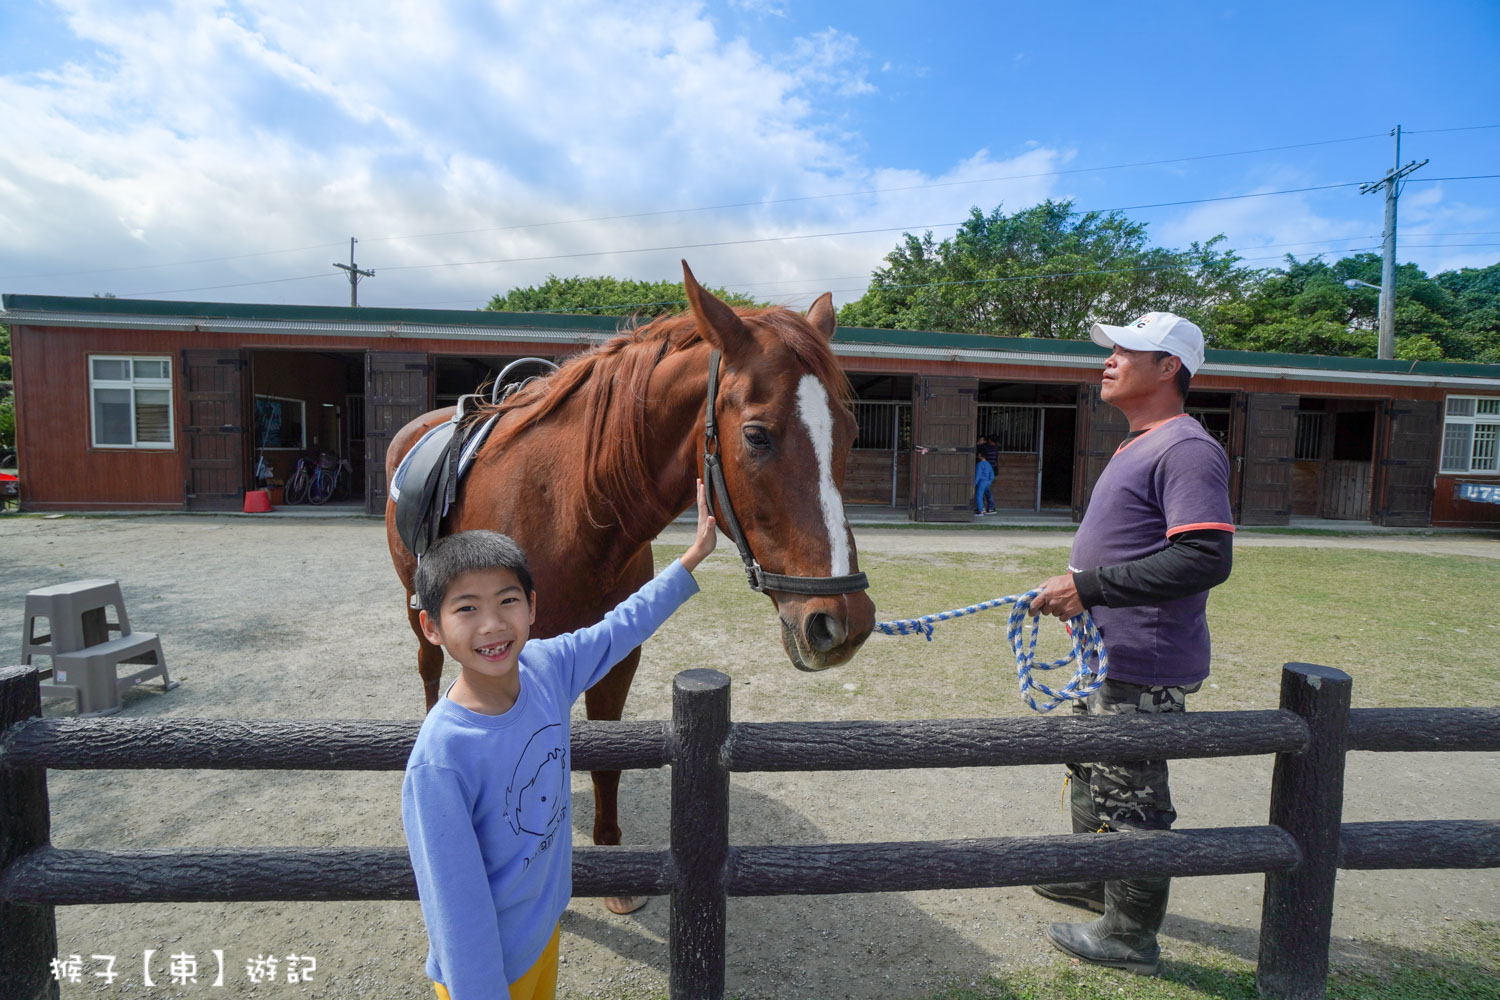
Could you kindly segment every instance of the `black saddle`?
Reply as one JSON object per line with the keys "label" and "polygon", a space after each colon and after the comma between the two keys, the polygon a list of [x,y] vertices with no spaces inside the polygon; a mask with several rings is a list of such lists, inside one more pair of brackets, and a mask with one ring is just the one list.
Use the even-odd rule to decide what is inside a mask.
{"label": "black saddle", "polygon": [[396,493],[396,528],[403,543],[419,560],[437,539],[442,518],[455,497],[463,445],[473,427],[463,428],[451,419],[435,427],[422,437],[403,460],[392,480],[392,491]]}
{"label": "black saddle", "polygon": [[[419,561],[440,535],[441,522],[454,502],[459,482],[496,422],[497,415],[481,422],[464,413],[465,402],[473,397],[462,397],[452,419],[429,430],[406,455],[392,476],[390,492],[396,503],[395,519],[398,537]],[[555,370],[556,366],[544,359],[526,358],[507,365],[496,379],[490,399],[497,403],[538,375],[518,381],[507,381],[518,365]],[[411,606],[420,606],[414,593]]]}

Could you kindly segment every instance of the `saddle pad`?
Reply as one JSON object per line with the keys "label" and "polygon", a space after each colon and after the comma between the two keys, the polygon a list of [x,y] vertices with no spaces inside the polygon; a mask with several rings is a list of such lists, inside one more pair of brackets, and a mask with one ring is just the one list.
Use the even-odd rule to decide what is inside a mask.
{"label": "saddle pad", "polygon": [[[442,423],[432,428],[406,453],[393,476],[387,493],[392,501],[399,500],[403,482],[415,456],[436,436],[448,429],[448,424]],[[492,416],[467,439],[460,457],[458,472],[460,480],[471,464],[476,453],[486,439],[498,416]],[[442,514],[447,513],[446,506]]]}

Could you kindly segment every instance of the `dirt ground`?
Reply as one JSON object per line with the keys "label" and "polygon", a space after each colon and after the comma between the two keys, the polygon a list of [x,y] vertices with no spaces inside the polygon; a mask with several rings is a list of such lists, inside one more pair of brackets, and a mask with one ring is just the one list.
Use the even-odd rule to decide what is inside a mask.
{"label": "dirt ground", "polygon": [[[380,525],[372,520],[158,516],[123,518],[0,517],[0,605],[14,610],[0,630],[0,646],[17,655],[24,593],[51,583],[96,576],[120,578],[135,627],[161,633],[178,689],[163,696],[149,683],[127,697],[123,717],[324,718],[421,718],[414,650]],[[157,904],[63,907],[57,911],[60,953],[81,955],[83,983],[63,985],[62,997],[304,996],[382,998],[431,997],[422,966],[427,946],[417,903]],[[754,998],[912,996],[941,984],[1058,960],[1041,935],[1044,924],[1080,913],[1018,889],[730,900],[729,993]],[[402,846],[398,772],[49,772],[54,843],[71,848],[250,846]],[[731,839],[742,844],[901,840],[1061,832],[1057,766],[939,771],[734,775]],[[1341,872],[1334,928],[1335,963],[1386,962],[1433,942],[1447,921],[1500,920],[1500,872]],[[1500,785],[1493,781],[1500,754],[1354,755],[1348,761],[1346,820],[1500,817]],[[620,918],[588,899],[576,900],[563,919],[562,997],[665,994],[667,901]],[[738,721],[805,716],[791,700],[808,681],[783,659],[738,670],[723,648],[731,631],[708,614],[668,626],[647,648],[626,718],[668,718],[672,664],[713,665],[734,674],[736,687],[771,685],[791,712],[736,711]],[[1262,889],[1259,875],[1177,880],[1163,938],[1167,956],[1188,942],[1254,959]],[[1175,762],[1172,782],[1183,827],[1265,823],[1270,759]],[[862,558],[1068,545],[1067,533],[906,531],[878,528],[857,533]],[[1238,545],[1351,546],[1500,558],[1500,541],[1459,536],[1338,538],[1244,534]],[[666,843],[668,774],[629,771],[622,782],[622,823],[629,844]],[[744,584],[730,546],[722,545],[700,572],[706,601]],[[192,954],[200,967],[196,985],[145,987],[140,970],[146,949],[156,949],[154,976],[166,984],[169,955]],[[587,844],[593,810],[586,775],[575,776],[575,844]],[[245,963],[271,954],[282,959],[278,987],[251,982]],[[310,983],[285,984],[285,958],[293,954],[317,960]],[[776,622],[767,608],[748,627],[771,650]],[[107,968],[95,955],[116,956],[114,984],[92,974]],[[216,948],[224,954],[224,988],[213,988]],[[47,701],[46,716],[70,714],[70,702]],[[660,542],[685,545],[687,530],[673,527]],[[859,682],[858,660],[840,670]],[[954,703],[948,716],[974,714]]]}

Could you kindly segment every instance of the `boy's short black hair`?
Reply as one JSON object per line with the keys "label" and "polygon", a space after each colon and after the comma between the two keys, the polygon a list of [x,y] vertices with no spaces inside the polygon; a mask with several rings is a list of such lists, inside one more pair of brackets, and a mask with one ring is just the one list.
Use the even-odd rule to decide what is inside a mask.
{"label": "boy's short black hair", "polygon": [[413,580],[413,586],[428,617],[437,620],[448,589],[454,579],[467,572],[507,569],[515,573],[529,604],[534,587],[526,555],[519,545],[507,535],[488,530],[471,530],[443,537],[422,556]]}
{"label": "boy's short black hair", "polygon": [[[1176,374],[1175,384],[1180,396],[1185,400],[1188,393],[1192,375],[1185,363],[1178,357],[1180,367]],[[1159,362],[1168,358],[1177,356],[1167,351],[1153,351],[1154,360]]]}

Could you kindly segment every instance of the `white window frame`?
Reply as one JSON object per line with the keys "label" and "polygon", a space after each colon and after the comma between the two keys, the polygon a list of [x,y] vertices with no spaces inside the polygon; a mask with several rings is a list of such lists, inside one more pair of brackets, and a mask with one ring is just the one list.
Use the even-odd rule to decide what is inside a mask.
{"label": "white window frame", "polygon": [[[171,356],[139,355],[89,354],[86,359],[88,367],[90,440],[92,448],[115,450],[171,450],[175,448],[175,395],[172,382],[172,361]],[[98,428],[96,410],[96,393],[98,389],[129,391],[131,400],[131,443],[112,442],[102,443],[96,440]],[[136,440],[137,430],[135,394],[137,390],[166,391],[168,403],[168,440],[164,442],[141,442]],[[99,379],[94,374],[96,361],[120,361],[129,364],[131,377],[123,380]],[[165,378],[136,378],[135,373],[136,361],[164,363],[167,374]]]}
{"label": "white window frame", "polygon": [[305,400],[266,393],[254,393],[254,399],[264,399],[273,400],[284,403],[295,403],[301,408],[302,418],[300,423],[301,433],[301,442],[294,446],[270,446],[262,447],[257,439],[255,443],[257,450],[294,452],[307,450],[307,404]]}
{"label": "white window frame", "polygon": [[[1442,445],[1438,475],[1500,475],[1500,453],[1494,457],[1492,467],[1474,468],[1473,444],[1476,431],[1481,427],[1493,427],[1497,439],[1495,447],[1500,450],[1500,397],[1488,396],[1448,396],[1445,401]],[[1467,454],[1461,468],[1449,451],[1449,427],[1464,426],[1470,428]],[[1492,413],[1479,413],[1481,404],[1498,412]],[[1460,411],[1467,409],[1469,413],[1453,413],[1455,409]]]}

